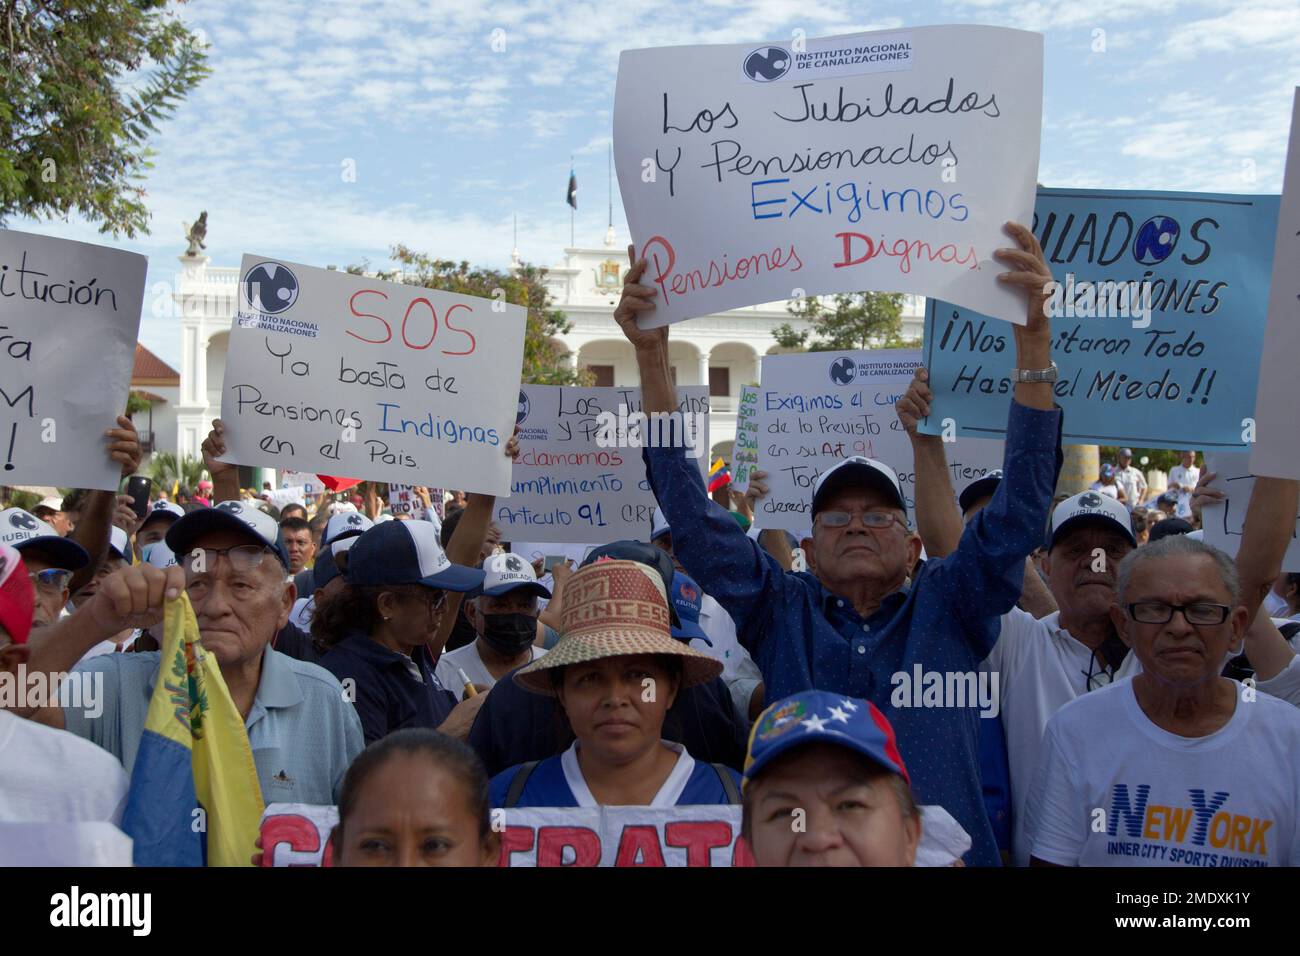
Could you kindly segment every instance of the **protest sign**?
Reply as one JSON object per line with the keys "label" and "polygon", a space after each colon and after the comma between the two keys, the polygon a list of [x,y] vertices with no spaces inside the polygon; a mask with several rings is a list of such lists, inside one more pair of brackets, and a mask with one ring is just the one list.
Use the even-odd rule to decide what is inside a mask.
{"label": "protest sign", "polygon": [[301,487],[303,495],[312,496],[322,494],[325,490],[324,486],[319,477],[313,473],[290,470],[284,470],[280,472],[281,477],[279,483],[281,487]]}
{"label": "protest sign", "polygon": [[649,260],[643,283],[659,289],[655,312],[639,321],[646,328],[743,306],[816,294],[870,290],[933,294],[1023,324],[1022,299],[995,281],[991,253],[1005,243],[1004,222],[1029,220],[1038,166],[1042,100],[1043,37],[1039,34],[986,26],[942,26],[773,43],[691,46],[624,51],[620,57],[614,115],[614,153],[623,203],[638,256]]}
{"label": "protest sign", "polygon": [[[863,456],[881,460],[897,472],[908,504],[909,520],[914,521],[915,480],[911,442],[896,415],[894,404],[907,390],[920,359],[918,350],[880,350],[876,351],[820,352],[767,356],[763,358],[757,417],[760,446],[757,468],[766,472],[769,493],[756,504],[755,527],[798,531],[809,526],[812,489],[819,474],[846,457]],[[963,438],[944,444],[954,493],[959,493],[966,484],[1003,465],[1003,442],[984,439]]]}
{"label": "protest sign", "polygon": [[[1204,506],[1202,510],[1202,525],[1205,541],[1219,548],[1235,558],[1239,550],[1247,510],[1254,487],[1256,477],[1250,470],[1251,456],[1245,453],[1219,453],[1205,454],[1205,470],[1215,474],[1216,478],[1206,486],[1224,490],[1227,497],[1221,502]],[[1300,528],[1300,515],[1297,516],[1290,543],[1283,558],[1282,571],[1300,572],[1300,542],[1297,538],[1296,528]]]}
{"label": "protest sign", "polygon": [[389,507],[394,516],[405,515],[415,519],[423,519],[426,510],[423,502],[419,495],[414,491],[415,485],[391,483],[389,487],[388,494]]}
{"label": "protest sign", "polygon": [[102,246],[0,229],[0,406],[0,480],[7,485],[41,484],[117,491],[120,483],[120,465],[108,458],[105,430],[116,427],[116,417],[125,412],[141,312],[147,264],[146,257]]}
{"label": "protest sign", "polygon": [[510,462],[505,455],[519,380],[526,309],[510,304],[247,255],[241,265],[238,312],[232,326],[222,396],[228,462],[271,465],[334,475],[349,474],[372,480],[424,484],[434,479],[453,487],[498,495],[508,495]]}
{"label": "protest sign", "polygon": [[305,491],[303,486],[287,486],[269,492],[269,503],[278,509],[282,509],[289,504],[296,504],[305,505]]}
{"label": "protest sign", "polygon": [[[1064,444],[1108,443],[1149,447],[1243,449],[1243,421],[1255,412],[1255,384],[1265,319],[1265,298],[1278,205],[1277,196],[1041,189],[1033,227],[1058,285],[1048,307],[1052,315],[1052,356],[1061,371],[1053,392],[1064,413]],[[940,435],[947,421],[960,435],[999,436],[1005,433],[1015,354],[1012,331],[980,314],[934,298],[927,302],[923,354],[936,398],[921,431]]]}
{"label": "protest sign", "polygon": [[[568,808],[516,808],[492,810],[493,826],[501,836],[501,867],[612,866],[724,867],[750,864],[747,853],[735,843],[740,830],[741,809],[738,805],[709,806]],[[266,808],[261,827],[264,866],[334,866],[327,840],[337,820],[336,807],[295,804],[274,804]]]}
{"label": "protest sign", "polygon": [[[668,440],[668,429],[659,430],[657,418],[643,424],[640,388],[602,387],[582,388],[525,384],[519,391],[520,456],[515,463],[509,502],[498,502],[494,516],[506,541],[521,536],[530,541],[582,544],[648,538],[655,501],[650,489],[641,452],[645,440]],[[679,412],[672,413],[679,427],[675,433],[691,445],[687,452],[707,468],[709,399],[707,386],[679,386]]]}
{"label": "protest sign", "polygon": [[1255,444],[1251,453],[1251,467],[1257,475],[1300,479],[1300,421],[1295,412],[1297,389],[1296,355],[1300,355],[1300,252],[1300,87],[1295,91],[1280,213],[1277,225],[1273,258],[1274,263],[1267,309],[1267,319],[1255,407]]}
{"label": "protest sign", "polygon": [[757,417],[759,390],[757,386],[741,385],[737,415],[737,429],[732,455],[732,464],[733,484],[738,491],[744,492],[747,488],[750,471],[754,468],[758,458],[759,439]]}

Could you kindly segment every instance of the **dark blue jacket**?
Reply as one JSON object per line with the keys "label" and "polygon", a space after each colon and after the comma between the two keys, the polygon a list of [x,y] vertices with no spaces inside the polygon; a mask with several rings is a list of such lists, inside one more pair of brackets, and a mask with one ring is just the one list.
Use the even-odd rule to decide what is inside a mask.
{"label": "dark blue jacket", "polygon": [[419,647],[413,659],[423,679],[416,680],[410,669],[412,659],[384,647],[360,631],[351,634],[322,657],[319,664],[337,677],[353,702],[361,722],[367,745],[394,731],[410,727],[436,728],[443,723],[457,703],[455,696],[437,681],[425,647]]}

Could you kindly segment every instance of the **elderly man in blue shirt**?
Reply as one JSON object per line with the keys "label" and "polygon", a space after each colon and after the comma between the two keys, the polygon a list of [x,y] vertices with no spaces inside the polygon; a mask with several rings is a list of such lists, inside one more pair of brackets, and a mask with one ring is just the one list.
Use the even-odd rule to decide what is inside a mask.
{"label": "elderly man in blue shirt", "polygon": [[35,719],[74,732],[113,753],[130,773],[134,764],[160,662],[160,652],[105,654],[77,663],[88,648],[125,628],[148,626],[160,622],[165,599],[186,591],[194,610],[202,644],[216,660],[233,701],[244,718],[264,802],[332,803],[337,800],[345,770],[364,745],[360,721],[335,677],[319,666],[290,658],[270,648],[271,639],[286,622],[297,592],[288,576],[288,560],[276,521],[250,505],[228,501],[213,508],[194,511],[177,520],[166,534],[166,545],[177,554],[180,564],[165,570],[145,565],[131,565],[101,580],[96,594],[65,619],[33,635],[28,670],[53,674],[74,670],[68,679],[101,690],[92,706],[45,706],[30,715]]}
{"label": "elderly man in blue shirt", "polygon": [[[973,675],[997,641],[999,616],[1013,607],[1020,593],[1025,559],[1041,541],[1057,475],[1061,413],[1052,402],[1056,368],[1052,360],[1045,287],[1052,279],[1035,236],[1025,227],[1009,222],[1006,229],[1020,247],[996,250],[995,257],[1009,268],[997,280],[1028,292],[1028,323],[1013,327],[1016,347],[1015,387],[1006,436],[1004,477],[988,506],[974,518],[954,553],[927,563],[910,579],[922,545],[908,527],[902,493],[890,468],[868,459],[847,460],[820,476],[814,488],[812,537],[803,542],[812,571],[789,573],[739,529],[726,510],[708,499],[698,468],[681,447],[647,447],[644,453],[652,489],[675,532],[675,552],[682,565],[734,618],[738,638],[761,668],[770,700],[813,688],[868,699],[883,711],[894,726],[920,803],[942,805],[972,836],[971,864],[996,866],[1000,860],[981,794],[978,737],[979,706],[893,707],[894,675],[922,673]],[[655,288],[639,283],[647,263],[633,260],[615,317],[636,351],[646,413],[669,413],[678,408],[669,368],[667,327],[640,330],[636,320],[654,308]],[[918,472],[939,439],[912,436]]]}

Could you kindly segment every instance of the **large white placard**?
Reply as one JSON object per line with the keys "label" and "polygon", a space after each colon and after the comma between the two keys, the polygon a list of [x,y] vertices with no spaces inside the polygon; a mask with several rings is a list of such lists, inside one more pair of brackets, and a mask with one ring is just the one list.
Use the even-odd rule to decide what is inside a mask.
{"label": "large white placard", "polygon": [[245,254],[241,265],[238,314],[232,327],[221,401],[229,461],[392,482],[439,485],[503,496],[509,493],[510,462],[503,452],[510,436],[521,366],[526,310],[519,306]]}
{"label": "large white placard", "polygon": [[125,412],[141,312],[147,264],[146,257],[108,247],[0,229],[0,483],[8,485],[44,485],[116,490],[120,483],[120,466],[108,458],[105,430],[116,427],[116,417]]}
{"label": "large white placard", "polygon": [[[510,501],[498,502],[493,516],[505,540],[583,544],[629,539],[648,540],[655,500],[649,486],[641,450],[646,440],[659,440],[660,430],[651,422],[639,423],[637,416],[643,413],[640,389],[613,386],[586,388],[524,384],[519,391],[520,456],[514,465]],[[708,386],[679,386],[678,424],[686,417],[685,438],[694,443],[687,453],[700,460],[702,472],[708,468]]]}
{"label": "large white placard", "polygon": [[[1227,497],[1220,503],[1204,506],[1202,510],[1202,525],[1205,541],[1219,548],[1235,558],[1239,551],[1246,514],[1255,483],[1255,477],[1250,470],[1251,455],[1241,453],[1206,452],[1205,457],[1205,470],[1217,476],[1207,486],[1222,489]],[[1297,531],[1300,527],[1300,515],[1297,515],[1290,542],[1284,557],[1282,567],[1284,571],[1300,572],[1300,542],[1297,538]]]}
{"label": "large white placard", "polygon": [[1258,475],[1300,479],[1300,420],[1295,411],[1300,382],[1295,361],[1300,354],[1300,185],[1300,87],[1294,96],[1290,137],[1277,230],[1264,343],[1260,366],[1255,418],[1255,442],[1250,459],[1251,471]]}
{"label": "large white placard", "polygon": [[[861,455],[883,461],[897,472],[908,504],[909,519],[914,523],[915,477],[911,443],[894,410],[895,402],[905,393],[920,362],[918,350],[883,350],[875,351],[817,352],[763,357],[757,416],[759,445],[758,469],[766,472],[769,493],[757,503],[754,526],[799,531],[810,526],[812,489],[818,475],[845,458]],[[944,445],[954,492],[959,493],[968,483],[1003,465],[1004,443],[1000,440],[961,437]]]}
{"label": "large white placard", "polygon": [[1008,219],[1030,225],[1034,207],[1042,110],[1043,38],[1039,34],[986,26],[944,26],[766,43],[625,50],[620,59],[614,117],[614,150],[622,199],[638,255],[649,260],[643,283],[658,288],[657,309],[640,323],[646,328],[753,304],[812,294],[868,290],[925,293],[1022,325],[1025,320],[1024,294],[996,283],[993,250],[1013,244],[1002,229]]}

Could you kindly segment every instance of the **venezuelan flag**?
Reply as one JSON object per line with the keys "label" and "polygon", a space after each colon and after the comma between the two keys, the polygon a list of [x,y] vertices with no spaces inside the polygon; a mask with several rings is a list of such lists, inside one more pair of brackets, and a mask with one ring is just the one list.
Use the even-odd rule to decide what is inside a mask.
{"label": "venezuelan flag", "polygon": [[711,493],[731,483],[732,479],[729,469],[722,459],[718,458],[713,464],[709,474],[708,491]]}
{"label": "venezuelan flag", "polygon": [[159,670],[131,778],[122,828],[134,840],[134,863],[138,866],[249,866],[264,806],[245,726],[213,657],[201,647],[197,623],[187,595],[183,595],[165,606],[164,633]]}

